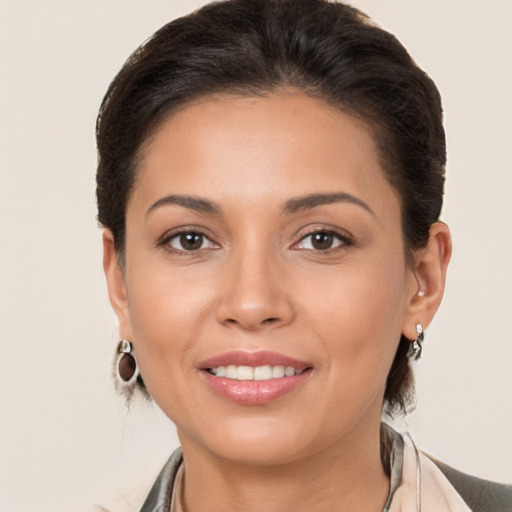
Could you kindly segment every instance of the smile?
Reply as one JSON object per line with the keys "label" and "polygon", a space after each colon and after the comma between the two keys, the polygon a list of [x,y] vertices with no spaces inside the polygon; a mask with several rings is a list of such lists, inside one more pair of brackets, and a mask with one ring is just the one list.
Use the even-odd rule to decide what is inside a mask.
{"label": "smile", "polygon": [[217,377],[224,377],[228,379],[233,379],[241,381],[263,381],[298,375],[304,371],[290,366],[274,365],[275,366],[267,365],[254,367],[250,366],[245,366],[230,365],[226,366],[220,366],[206,370],[211,374]]}
{"label": "smile", "polygon": [[214,394],[237,404],[246,405],[260,405],[272,402],[291,392],[300,388],[307,382],[313,373],[312,365],[284,355],[267,351],[254,352],[234,351],[211,358],[199,364],[199,374],[208,387]]}

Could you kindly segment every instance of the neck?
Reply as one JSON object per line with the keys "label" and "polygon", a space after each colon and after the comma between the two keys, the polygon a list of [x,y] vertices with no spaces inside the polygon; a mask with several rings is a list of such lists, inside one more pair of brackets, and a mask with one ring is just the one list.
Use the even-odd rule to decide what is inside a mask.
{"label": "neck", "polygon": [[185,511],[204,512],[224,512],[228,510],[241,510],[251,512],[293,510],[297,512],[312,512],[330,510],[341,510],[345,512],[381,512],[389,492],[389,481],[383,469],[380,456],[379,424],[368,431],[360,430],[311,455],[286,464],[254,465],[239,463],[220,458],[198,447],[182,442],[185,464],[185,483],[182,497]]}

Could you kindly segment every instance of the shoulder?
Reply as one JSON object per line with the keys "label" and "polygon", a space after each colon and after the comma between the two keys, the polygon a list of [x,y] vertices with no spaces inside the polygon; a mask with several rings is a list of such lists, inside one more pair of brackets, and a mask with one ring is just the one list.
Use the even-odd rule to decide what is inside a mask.
{"label": "shoulder", "polygon": [[129,489],[122,493],[117,495],[116,498],[104,503],[98,503],[85,510],[81,510],[78,512],[133,512],[137,511],[144,512],[165,511],[170,510],[170,506],[172,494],[169,490],[173,488],[174,482],[179,469],[183,461],[181,448],[178,448],[171,456],[161,471],[156,481],[142,483]]}
{"label": "shoulder", "polygon": [[512,512],[512,485],[508,485],[481,479],[477,477],[463,473],[434,458],[429,456],[430,460],[435,464],[471,509],[474,512]]}

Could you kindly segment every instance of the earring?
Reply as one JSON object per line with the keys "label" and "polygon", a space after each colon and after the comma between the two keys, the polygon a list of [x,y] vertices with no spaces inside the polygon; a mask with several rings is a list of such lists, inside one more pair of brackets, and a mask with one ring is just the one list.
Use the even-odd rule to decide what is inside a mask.
{"label": "earring", "polygon": [[416,324],[417,337],[411,344],[409,348],[408,357],[413,360],[417,360],[421,357],[422,349],[422,344],[424,340],[424,332],[421,324]]}
{"label": "earring", "polygon": [[139,372],[136,361],[133,355],[133,347],[132,343],[126,340],[121,340],[117,346],[114,361],[114,373],[115,387],[117,392],[124,395],[129,400],[130,400],[135,390],[139,376]]}

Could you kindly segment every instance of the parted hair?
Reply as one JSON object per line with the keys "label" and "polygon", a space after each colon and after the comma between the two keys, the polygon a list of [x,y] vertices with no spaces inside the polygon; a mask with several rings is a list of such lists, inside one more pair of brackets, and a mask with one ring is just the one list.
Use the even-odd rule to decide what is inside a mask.
{"label": "parted hair", "polygon": [[[164,120],[191,101],[209,94],[266,95],[289,87],[325,101],[344,112],[362,119],[372,131],[383,170],[400,198],[404,249],[407,260],[411,265],[414,251],[427,245],[430,227],[439,217],[442,204],[446,150],[440,95],[433,81],[417,66],[401,43],[391,34],[378,27],[362,12],[344,3],[321,0],[226,0],[213,3],[165,25],[133,52],[110,85],[101,105],[96,130],[98,153],[97,184],[98,221],[112,232],[120,264],[124,259],[126,206],[136,177],[142,147]],[[413,378],[407,355],[410,342],[402,336],[387,381],[384,399],[387,412],[405,411],[413,404]]]}

